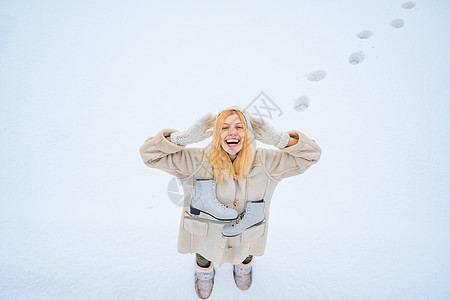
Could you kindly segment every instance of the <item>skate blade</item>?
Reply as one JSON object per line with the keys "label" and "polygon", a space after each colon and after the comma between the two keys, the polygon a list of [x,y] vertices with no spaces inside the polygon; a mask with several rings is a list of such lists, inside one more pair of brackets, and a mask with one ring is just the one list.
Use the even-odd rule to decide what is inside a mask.
{"label": "skate blade", "polygon": [[234,220],[228,221],[223,221],[215,219],[209,219],[201,218],[196,215],[191,215],[193,216],[187,215],[183,217],[186,219],[198,221],[211,223],[215,224],[226,225],[232,225]]}
{"label": "skate blade", "polygon": [[225,237],[234,237],[238,236],[247,230],[254,227],[260,226],[266,223],[265,219],[261,221],[255,224],[254,224],[247,228],[243,231],[234,235],[224,235],[222,232],[222,236]]}
{"label": "skate blade", "polygon": [[232,219],[221,219],[216,217],[209,213],[198,209],[192,206],[190,206],[190,213],[195,216],[199,216],[201,212],[202,213],[206,214],[212,217],[217,220],[224,222],[229,222],[234,221],[238,218],[237,217]]}

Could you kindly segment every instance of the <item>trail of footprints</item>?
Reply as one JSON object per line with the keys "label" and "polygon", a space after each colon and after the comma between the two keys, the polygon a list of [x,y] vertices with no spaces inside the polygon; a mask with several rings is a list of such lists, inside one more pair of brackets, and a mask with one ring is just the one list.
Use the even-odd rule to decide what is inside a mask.
{"label": "trail of footprints", "polygon": [[[310,97],[303,95],[298,98],[294,100],[294,110],[301,112],[306,110],[309,106],[310,102]],[[318,70],[306,75],[307,81],[317,82],[323,80],[327,76],[327,72],[324,70]],[[353,65],[357,65],[361,63],[365,60],[366,54],[362,51],[358,51],[351,54],[348,59],[348,62]],[[374,32],[370,30],[365,30],[360,32],[355,36],[359,39],[364,40],[371,38],[373,36]],[[394,28],[401,28],[405,25],[405,21],[400,18],[396,18],[389,23]],[[416,2],[408,1],[401,5],[402,8],[408,10],[413,8],[416,6]]]}

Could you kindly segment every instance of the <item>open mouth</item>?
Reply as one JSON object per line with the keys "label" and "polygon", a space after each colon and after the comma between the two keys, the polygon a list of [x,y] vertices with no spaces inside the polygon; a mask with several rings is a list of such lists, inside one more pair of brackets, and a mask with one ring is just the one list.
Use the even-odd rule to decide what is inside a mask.
{"label": "open mouth", "polygon": [[238,139],[232,139],[234,138],[226,140],[226,142],[229,147],[233,147],[237,146],[240,142],[240,140]]}

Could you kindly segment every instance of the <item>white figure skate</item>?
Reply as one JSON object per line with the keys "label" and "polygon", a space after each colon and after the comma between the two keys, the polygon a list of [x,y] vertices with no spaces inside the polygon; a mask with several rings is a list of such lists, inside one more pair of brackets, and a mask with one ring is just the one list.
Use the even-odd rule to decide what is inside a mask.
{"label": "white figure skate", "polygon": [[[236,220],[238,215],[237,211],[233,209],[228,207],[217,200],[216,195],[216,182],[212,179],[197,179],[195,184],[194,191],[191,199],[190,208],[190,212],[194,217],[194,219],[200,219],[203,221],[211,221],[214,223],[218,223],[223,224],[230,221]],[[203,219],[199,217],[201,212],[209,215],[219,221],[207,219]]]}
{"label": "white figure skate", "polygon": [[263,199],[256,201],[248,201],[246,204],[246,209],[244,213],[240,215],[235,224],[225,225],[222,230],[222,235],[225,237],[232,237],[236,236],[240,234],[247,229],[252,227],[261,225],[264,223],[265,217],[264,209],[265,203]]}

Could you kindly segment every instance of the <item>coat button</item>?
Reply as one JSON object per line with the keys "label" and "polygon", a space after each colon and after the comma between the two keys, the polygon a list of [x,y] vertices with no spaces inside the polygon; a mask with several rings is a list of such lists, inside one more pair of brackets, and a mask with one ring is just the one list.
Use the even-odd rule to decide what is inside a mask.
{"label": "coat button", "polygon": [[228,249],[231,249],[233,247],[230,245],[229,244]]}

